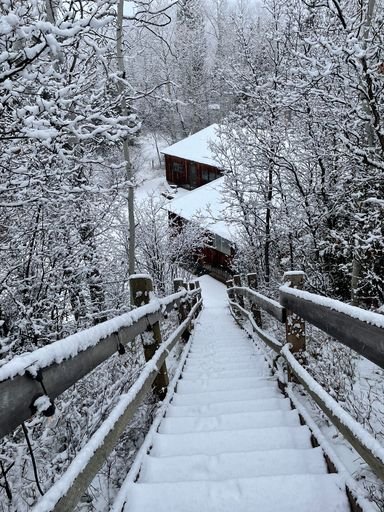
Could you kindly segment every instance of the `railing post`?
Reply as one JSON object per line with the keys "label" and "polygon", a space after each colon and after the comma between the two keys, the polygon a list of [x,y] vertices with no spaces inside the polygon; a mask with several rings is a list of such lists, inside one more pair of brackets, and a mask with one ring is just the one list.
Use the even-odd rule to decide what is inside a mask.
{"label": "railing post", "polygon": [[174,291],[175,293],[181,290],[179,289],[182,288],[184,286],[183,279],[179,278],[175,278],[174,281]]}
{"label": "railing post", "polygon": [[[179,307],[178,317],[179,321],[179,325],[180,324],[184,321],[187,316],[186,304],[184,299],[181,299]],[[176,278],[178,279],[174,279],[174,292],[176,293],[180,291],[183,287],[185,290],[185,284],[183,280],[184,279]]]}
{"label": "railing post", "polygon": [[[141,275],[132,275],[130,278],[130,285],[131,303],[138,307],[149,303],[151,294],[153,293],[153,284],[151,279],[149,276]],[[161,345],[162,341],[160,326],[160,322],[157,322],[151,326],[151,328],[153,335],[153,339],[144,340],[143,344],[145,360],[150,361],[158,348]],[[165,361],[160,369],[158,374],[153,384],[153,390],[161,400],[166,396],[167,388],[169,382],[166,364]]]}
{"label": "railing post", "polygon": [[[305,321],[300,316],[289,310],[286,311],[286,342],[292,345],[291,353],[303,352],[306,348],[305,329]],[[285,273],[283,279],[285,284],[293,288],[302,289],[303,287],[305,274],[301,271],[291,271]]]}
{"label": "railing post", "polygon": [[[261,328],[262,327],[262,323],[261,310],[257,305],[251,302],[251,312],[257,326]],[[257,290],[257,274],[255,273],[251,273],[247,274],[247,280],[248,286],[250,289]]]}
{"label": "railing post", "polygon": [[[185,301],[184,299],[181,299],[179,307],[179,311],[178,315],[179,319],[179,323],[181,323],[185,319],[187,314],[186,310]],[[184,281],[180,278],[176,278],[175,280],[174,278],[174,292],[176,293],[180,291],[184,288],[184,290],[186,286]]]}
{"label": "railing post", "polygon": [[[195,282],[195,289],[200,289],[196,297],[197,297],[197,302],[201,300],[202,296],[200,285],[200,283],[197,279]],[[201,304],[198,309],[198,312],[200,312],[202,308]]]}
{"label": "railing post", "polygon": [[[235,295],[237,299],[238,304],[243,308],[244,308],[244,301],[243,296],[239,293],[235,293]],[[241,280],[241,276],[239,275],[235,275],[233,278],[234,285],[240,287],[242,286]]]}
{"label": "railing post", "polygon": [[[195,286],[195,282],[191,282],[193,281],[189,282],[189,291],[191,291],[195,290],[196,284]],[[197,302],[198,300],[197,296],[194,296],[191,300],[191,303],[193,307]]]}
{"label": "railing post", "polygon": [[[233,288],[234,284],[233,280],[231,279],[232,280],[227,280],[226,283],[227,289]],[[229,299],[233,301],[235,297],[234,298],[234,293],[231,289],[231,291],[228,291],[228,295]]]}

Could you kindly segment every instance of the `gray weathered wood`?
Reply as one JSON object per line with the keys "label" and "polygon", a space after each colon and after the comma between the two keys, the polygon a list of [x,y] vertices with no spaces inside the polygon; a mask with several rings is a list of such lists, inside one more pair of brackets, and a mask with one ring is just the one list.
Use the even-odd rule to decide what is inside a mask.
{"label": "gray weathered wood", "polygon": [[306,299],[300,298],[291,293],[287,290],[280,290],[280,301],[283,306],[297,313],[307,321],[333,337],[345,345],[368,359],[382,368],[384,368],[384,329],[367,323],[343,313],[333,310],[329,307],[312,302]]}
{"label": "gray weathered wood", "polygon": [[237,293],[241,293],[245,297],[252,303],[257,305],[280,322],[283,323],[285,322],[286,314],[285,308],[280,304],[276,301],[265,296],[255,291],[245,287],[239,287],[233,286],[232,290]]}
{"label": "gray weathered wood", "polygon": [[[296,353],[304,351],[306,347],[305,326],[305,322],[302,317],[294,311],[287,307],[286,316],[286,320],[285,324],[286,328],[286,342],[291,344],[292,348],[292,352]],[[283,281],[290,287],[298,289],[302,289],[304,284],[304,273],[300,271],[296,272],[292,271],[284,274]]]}
{"label": "gray weathered wood", "polygon": [[369,448],[359,439],[355,435],[334,413],[321,398],[295,370],[290,365],[290,370],[312,398],[327,416],[339,431],[367,463],[379,478],[384,481],[384,466],[382,462],[378,460]]}
{"label": "gray weathered wood", "polygon": [[194,293],[193,294],[192,296],[191,294],[192,306],[196,304],[198,300],[198,295],[197,290],[195,293],[195,291],[197,287],[195,282],[191,281],[190,283],[189,281],[189,291]]}
{"label": "gray weathered wood", "polygon": [[[128,406],[118,420],[109,431],[105,437],[103,442],[92,455],[82,471],[77,476],[67,493],[57,501],[52,512],[69,512],[73,510],[82,495],[88,487],[97,473],[103,465],[106,459],[113,449],[145,396],[149,391],[159,371],[155,369],[149,373],[142,386]],[[164,363],[166,358],[179,340],[183,334],[184,330],[188,328],[200,306],[198,302],[191,311],[183,326],[179,326],[180,330],[170,343],[165,343],[166,346],[156,365],[159,369]]]}
{"label": "gray weathered wood", "polygon": [[[256,304],[250,301],[249,300],[250,304],[251,312],[255,321],[255,322],[259,328],[262,328],[262,323],[261,308]],[[247,275],[247,280],[248,288],[249,288],[255,291],[257,290],[257,274],[255,273],[250,273],[248,274]]]}
{"label": "gray weathered wood", "polygon": [[[65,360],[59,364],[53,364],[42,369],[41,373],[48,396],[53,400],[110,357],[117,352],[119,344],[126,346],[137,336],[145,331],[149,326],[154,324],[164,317],[159,311],[136,320],[131,326],[120,329],[118,335],[115,333],[99,341],[93,346],[79,353],[72,358]],[[31,407],[35,400],[45,392],[39,383],[26,375],[18,375],[13,378],[0,382],[0,439],[12,431],[25,420],[29,419],[32,415]],[[165,309],[167,313],[174,309],[175,304],[179,305],[183,299],[179,298],[167,305]]]}
{"label": "gray weathered wood", "polygon": [[234,275],[233,278],[234,287],[235,293],[235,297],[237,301],[242,308],[244,308],[244,297],[242,293],[237,293],[236,291],[237,289],[242,287],[241,276],[239,275]]}
{"label": "gray weathered wood", "polygon": [[91,460],[80,474],[75,479],[68,493],[62,497],[53,510],[55,512],[71,512],[74,508],[92,481],[94,477],[101,468],[118,441],[128,424],[130,422],[146,394],[150,391],[154,381],[158,374],[156,370],[152,370],[139,392],[119,419],[115,424],[113,429],[107,435],[104,441],[94,453]]}
{"label": "gray weathered wood", "polygon": [[281,350],[282,346],[279,342],[272,337],[269,333],[263,330],[257,325],[252,316],[250,312],[241,307],[240,305],[233,301],[229,301],[230,306],[236,308],[242,315],[242,316],[247,318],[250,322],[254,331],[262,341],[263,341],[274,351],[279,354]]}
{"label": "gray weathered wood", "polygon": [[182,278],[175,278],[173,282],[174,284],[174,292],[178,292],[179,290],[183,288],[184,283]]}
{"label": "gray weathered wood", "polygon": [[[138,307],[149,303],[151,293],[153,293],[153,284],[151,278],[140,275],[131,275],[130,279],[131,301]],[[153,336],[153,340],[145,340],[143,345],[145,360],[150,361],[162,342],[161,330],[159,320],[151,325]],[[164,361],[153,383],[153,391],[161,400],[165,397],[169,380],[166,364]]]}
{"label": "gray weathered wood", "polygon": [[[182,300],[180,304],[178,307],[178,316],[179,324],[181,324],[186,317],[187,313],[186,312],[185,304]],[[177,292],[183,289],[185,283],[184,283],[182,278],[175,278],[173,284],[174,282],[174,292]]]}
{"label": "gray weathered wood", "polygon": [[234,294],[233,289],[234,283],[232,279],[231,280],[227,280],[226,283],[227,288],[227,292],[229,299],[233,300],[234,298]]}
{"label": "gray weathered wood", "polygon": [[[48,396],[54,399],[111,356],[118,351],[118,344],[126,345],[147,328],[148,322],[153,323],[163,316],[158,312],[147,317],[142,318],[129,327],[124,328],[119,331],[119,336],[115,333],[99,341],[96,345],[78,353],[75,357],[42,369],[42,377]],[[26,375],[21,375],[0,383],[0,438],[13,431],[18,425],[32,416],[31,406],[38,396],[44,394],[42,387],[39,383]]]}

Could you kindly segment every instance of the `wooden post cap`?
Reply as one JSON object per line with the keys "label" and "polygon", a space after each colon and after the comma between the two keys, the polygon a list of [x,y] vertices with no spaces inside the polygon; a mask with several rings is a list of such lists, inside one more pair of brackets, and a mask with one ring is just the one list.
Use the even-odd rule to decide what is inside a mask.
{"label": "wooden post cap", "polygon": [[301,271],[288,271],[290,272],[285,272],[283,278],[284,283],[293,288],[301,289],[303,286],[305,279],[305,272]]}
{"label": "wooden post cap", "polygon": [[174,286],[174,292],[178,292],[184,285],[183,279],[179,278],[177,278],[173,280]]}
{"label": "wooden post cap", "polygon": [[233,278],[234,285],[237,286],[241,287],[242,286],[241,281],[241,276],[239,275],[234,275]]}
{"label": "wooden post cap", "polygon": [[138,307],[149,303],[150,297],[151,292],[153,292],[153,285],[152,280],[150,276],[146,274],[134,274],[129,277],[130,289],[130,294],[131,304],[132,304]]}
{"label": "wooden post cap", "polygon": [[251,273],[247,274],[247,279],[248,287],[255,289],[257,289],[257,274],[255,273]]}

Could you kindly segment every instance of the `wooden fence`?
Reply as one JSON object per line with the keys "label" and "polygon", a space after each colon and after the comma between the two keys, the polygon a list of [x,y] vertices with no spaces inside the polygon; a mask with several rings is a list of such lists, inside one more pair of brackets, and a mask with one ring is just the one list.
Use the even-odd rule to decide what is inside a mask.
{"label": "wooden fence", "polygon": [[[371,435],[342,408],[310,375],[304,367],[306,342],[305,331],[305,321],[309,322],[384,369],[384,316],[359,309],[336,301],[303,291],[304,274],[300,272],[289,272],[284,275],[285,285],[280,288],[280,301],[277,302],[259,293],[250,286],[256,281],[253,273],[247,276],[248,286],[242,286],[240,275],[227,282],[229,302],[231,307],[239,316],[249,320],[254,331],[275,353],[284,357],[289,369],[289,377],[301,383],[312,398],[380,479],[384,481],[384,449],[375,438]],[[282,343],[261,328],[260,308],[285,326],[286,338]]]}
{"label": "wooden fence", "polygon": [[[28,366],[22,367],[23,357],[15,369],[15,363],[11,361],[0,369],[0,437],[12,432],[16,427],[35,413],[36,398],[47,396],[52,401],[116,352],[122,353],[127,345],[138,335],[147,331],[152,331],[152,340],[143,346],[146,363],[141,374],[129,392],[122,396],[107,419],[94,434],[72,463],[60,481],[60,492],[47,492],[35,508],[36,512],[52,510],[56,512],[72,510],[113,449],[147,393],[151,390],[161,399],[165,396],[168,381],[168,377],[165,364],[167,356],[179,340],[188,338],[192,323],[201,310],[202,304],[201,291],[198,281],[187,284],[180,280],[175,280],[175,293],[163,299],[153,297],[152,281],[147,275],[131,276],[130,282],[132,301],[137,307],[132,312],[84,331],[76,337],[80,349],[72,355],[66,348],[69,338],[60,341],[29,354],[24,359]],[[178,325],[166,341],[162,341],[160,327],[160,323],[173,309],[178,311]],[[50,362],[58,355],[66,354],[66,359],[59,362]],[[123,325],[114,332],[107,333],[118,324]],[[75,464],[78,457],[80,464]],[[1,379],[8,374],[9,378]]]}

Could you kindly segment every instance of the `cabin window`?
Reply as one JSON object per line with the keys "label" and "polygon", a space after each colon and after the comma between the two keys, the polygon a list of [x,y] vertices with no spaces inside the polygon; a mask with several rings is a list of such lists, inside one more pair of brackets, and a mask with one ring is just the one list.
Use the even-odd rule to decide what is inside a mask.
{"label": "cabin window", "polygon": [[183,164],[182,164],[178,162],[173,161],[172,164],[172,169],[173,173],[177,174],[179,175],[184,173],[184,168]]}
{"label": "cabin window", "polygon": [[223,238],[218,235],[215,235],[215,248],[222,253],[230,256],[231,254],[231,243],[227,240]]}
{"label": "cabin window", "polygon": [[208,183],[210,180],[210,174],[208,169],[203,167],[201,171],[201,176],[203,184],[204,183]]}
{"label": "cabin window", "polygon": [[192,187],[197,187],[197,168],[195,163],[191,162],[189,164],[189,182]]}
{"label": "cabin window", "polygon": [[212,181],[216,179],[217,178],[217,174],[215,170],[210,170],[209,173],[209,181]]}
{"label": "cabin window", "polygon": [[205,243],[206,245],[211,247],[215,247],[215,237],[214,235],[210,233],[206,233]]}

